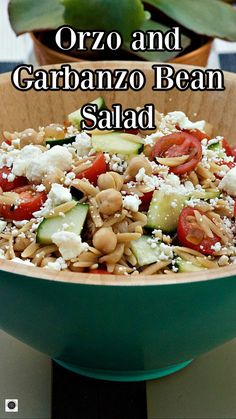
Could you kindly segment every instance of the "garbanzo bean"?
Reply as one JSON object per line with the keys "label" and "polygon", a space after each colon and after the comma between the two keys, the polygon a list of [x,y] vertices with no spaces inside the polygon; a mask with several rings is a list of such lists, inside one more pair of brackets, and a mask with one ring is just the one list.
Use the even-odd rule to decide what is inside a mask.
{"label": "garbanzo bean", "polygon": [[121,209],[122,205],[122,197],[120,193],[116,190],[112,188],[110,188],[99,192],[96,196],[96,200],[98,204],[99,210],[99,212],[105,215],[111,215],[115,213]]}
{"label": "garbanzo bean", "polygon": [[100,250],[103,254],[107,254],[112,252],[115,250],[117,243],[117,237],[115,233],[113,231],[111,227],[103,227],[98,230],[95,234],[93,238],[93,245],[96,249]]}
{"label": "garbanzo bean", "polygon": [[109,172],[99,175],[97,183],[100,190],[103,190],[112,188],[117,190],[120,191],[123,185],[123,180],[122,176],[115,172]]}
{"label": "garbanzo bean", "polygon": [[27,145],[31,144],[35,145],[39,145],[43,143],[44,139],[44,132],[37,132],[33,129],[29,128],[16,135],[16,137],[20,139],[20,148],[22,148]]}
{"label": "garbanzo bean", "polygon": [[143,152],[146,157],[151,160],[152,160],[151,154],[152,154],[153,147],[149,145],[145,145],[144,148]]}
{"label": "garbanzo bean", "polygon": [[63,171],[57,168],[54,171],[44,176],[44,177],[42,180],[42,184],[46,187],[46,191],[49,192],[53,183],[56,183],[61,184],[64,182],[65,176]]}
{"label": "garbanzo bean", "polygon": [[46,126],[44,130],[45,132],[44,137],[45,135],[45,139],[49,138],[62,139],[65,137],[64,129],[63,125],[57,124],[51,124],[47,126]]}
{"label": "garbanzo bean", "polygon": [[144,168],[145,170],[145,174],[149,176],[152,174],[152,167],[150,163],[148,161],[146,157],[142,156],[134,156],[130,161],[125,173],[125,176],[129,178],[134,178],[138,173],[141,168]]}

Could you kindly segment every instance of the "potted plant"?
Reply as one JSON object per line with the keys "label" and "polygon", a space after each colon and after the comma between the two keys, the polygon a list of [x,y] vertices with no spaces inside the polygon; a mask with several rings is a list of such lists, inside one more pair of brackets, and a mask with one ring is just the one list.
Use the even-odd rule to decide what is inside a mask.
{"label": "potted plant", "polygon": [[[27,32],[31,33],[38,62],[42,65],[65,62],[70,62],[88,59],[130,59],[156,61],[169,61],[195,65],[206,65],[213,38],[216,37],[236,42],[236,12],[233,7],[222,0],[152,0],[94,0],[9,0],[9,16],[12,27],[17,35]],[[89,50],[82,53],[76,50],[64,53],[58,48],[55,42],[55,30],[62,25],[69,25],[80,30],[117,30],[122,34],[124,41],[122,50],[114,53],[106,50],[99,54]],[[178,56],[176,51],[166,52],[130,52],[129,44],[131,33],[135,30],[141,30],[145,32],[149,30],[161,30],[165,32],[174,26],[180,26],[182,35],[181,43],[184,50]]]}

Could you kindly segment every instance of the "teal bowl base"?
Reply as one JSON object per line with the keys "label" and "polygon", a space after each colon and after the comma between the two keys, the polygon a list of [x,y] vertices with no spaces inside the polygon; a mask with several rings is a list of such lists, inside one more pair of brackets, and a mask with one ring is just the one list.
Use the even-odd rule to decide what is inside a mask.
{"label": "teal bowl base", "polygon": [[154,370],[138,371],[119,371],[99,370],[95,370],[87,368],[81,368],[71,364],[55,359],[54,361],[63,367],[71,371],[79,374],[85,376],[96,379],[112,381],[127,382],[134,382],[150,380],[161,378],[171,374],[175,373],[188,366],[193,360],[189,360],[178,364],[172,365],[167,367]]}

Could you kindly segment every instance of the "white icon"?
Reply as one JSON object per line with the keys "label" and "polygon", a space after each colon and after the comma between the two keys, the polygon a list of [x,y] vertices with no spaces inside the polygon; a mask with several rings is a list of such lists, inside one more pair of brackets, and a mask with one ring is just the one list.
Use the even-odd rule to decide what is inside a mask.
{"label": "white icon", "polygon": [[5,399],[5,412],[18,412],[18,399]]}

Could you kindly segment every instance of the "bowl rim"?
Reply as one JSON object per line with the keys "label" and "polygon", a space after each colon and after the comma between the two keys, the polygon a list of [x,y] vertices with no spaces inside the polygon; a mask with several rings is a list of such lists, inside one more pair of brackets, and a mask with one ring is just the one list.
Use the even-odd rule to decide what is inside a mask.
{"label": "bowl rim", "polygon": [[[4,259],[0,259],[0,272],[12,273],[13,275],[29,277],[38,280],[44,280],[72,284],[110,286],[133,286],[180,285],[219,279],[236,276],[236,264],[229,265],[225,267],[221,267],[216,269],[206,270],[196,272],[173,274],[146,275],[134,276],[106,274],[107,275],[89,273],[54,271],[27,265],[23,263],[12,262]],[[91,64],[92,68],[99,63],[100,68],[111,66],[112,68],[123,67],[128,68],[141,66],[143,70],[152,68],[153,62],[137,61],[82,61],[80,62],[67,62],[73,67],[77,67],[82,68]],[[170,65],[178,69],[203,69],[203,67],[171,63]],[[0,85],[11,82],[11,72],[0,74]],[[236,82],[236,74],[228,72],[224,72],[225,80]],[[37,68],[49,69],[60,68],[61,64],[55,64],[51,65],[43,66]],[[164,64],[162,63],[155,63],[156,64]]]}
{"label": "bowl rim", "polygon": [[174,274],[144,275],[130,276],[124,275],[102,274],[84,273],[68,271],[54,271],[28,265],[27,264],[0,259],[0,274],[4,272],[18,276],[22,276],[37,280],[44,280],[52,282],[57,282],[69,284],[113,286],[122,286],[126,287],[141,286],[180,285],[196,283],[222,279],[236,276],[236,264],[230,265],[226,267],[221,267],[216,269],[206,270],[195,272]]}

